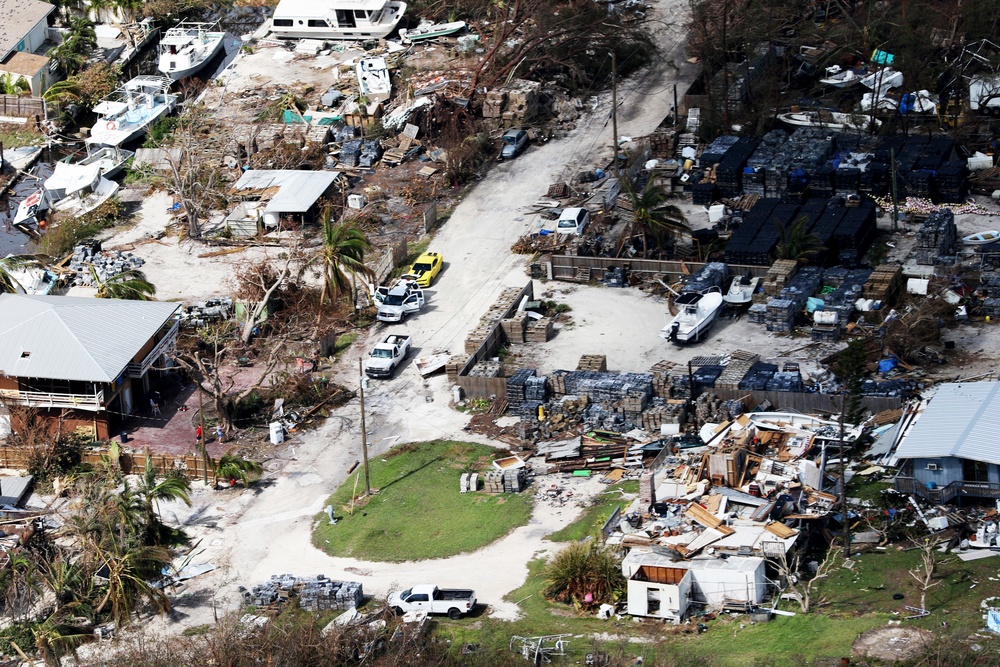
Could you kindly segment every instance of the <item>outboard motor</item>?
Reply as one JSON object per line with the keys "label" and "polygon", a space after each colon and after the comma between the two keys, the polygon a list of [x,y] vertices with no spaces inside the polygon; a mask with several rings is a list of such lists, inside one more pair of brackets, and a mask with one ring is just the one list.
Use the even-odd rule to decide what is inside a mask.
{"label": "outboard motor", "polygon": [[674,322],[671,327],[667,341],[671,342],[675,342],[677,340],[677,336],[679,331],[679,323]]}

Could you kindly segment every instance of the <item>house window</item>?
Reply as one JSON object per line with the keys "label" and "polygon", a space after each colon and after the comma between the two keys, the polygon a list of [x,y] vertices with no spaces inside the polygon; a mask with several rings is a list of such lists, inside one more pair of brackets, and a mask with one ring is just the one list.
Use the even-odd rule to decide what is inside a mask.
{"label": "house window", "polygon": [[968,460],[963,460],[963,480],[967,482],[982,482],[984,483],[989,481],[988,468],[988,464],[983,462]]}

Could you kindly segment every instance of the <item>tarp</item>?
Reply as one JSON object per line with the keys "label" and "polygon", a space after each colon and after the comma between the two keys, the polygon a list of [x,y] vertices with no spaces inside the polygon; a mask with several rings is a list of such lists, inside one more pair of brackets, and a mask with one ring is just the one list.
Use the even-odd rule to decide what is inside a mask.
{"label": "tarp", "polygon": [[881,373],[885,373],[890,371],[896,367],[898,363],[897,359],[893,357],[888,358],[879,361],[878,371]]}

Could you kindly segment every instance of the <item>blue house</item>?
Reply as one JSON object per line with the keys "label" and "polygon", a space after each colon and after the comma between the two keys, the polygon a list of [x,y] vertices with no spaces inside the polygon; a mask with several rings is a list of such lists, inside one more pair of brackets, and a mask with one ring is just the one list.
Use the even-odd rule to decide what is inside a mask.
{"label": "blue house", "polygon": [[938,385],[937,392],[897,448],[896,454],[901,463],[895,482],[895,490],[922,497],[932,502],[943,503],[958,499],[1000,499],[1000,382],[959,382]]}

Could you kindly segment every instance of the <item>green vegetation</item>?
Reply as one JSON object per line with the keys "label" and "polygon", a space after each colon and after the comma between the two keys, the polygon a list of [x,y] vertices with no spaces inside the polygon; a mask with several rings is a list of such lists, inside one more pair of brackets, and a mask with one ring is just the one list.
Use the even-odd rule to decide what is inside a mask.
{"label": "green vegetation", "polygon": [[484,471],[499,452],[491,447],[452,441],[435,441],[400,446],[371,462],[371,486],[379,492],[368,498],[360,498],[364,493],[364,473],[361,467],[329,498],[339,522],[330,526],[325,514],[318,514],[313,536],[314,545],[332,555],[393,562],[444,557],[475,550],[493,542],[529,520],[531,509],[530,494],[487,495],[480,493],[460,494],[458,481],[462,471]]}
{"label": "green vegetation", "polygon": [[599,604],[613,603],[622,597],[626,589],[626,581],[621,571],[621,563],[612,551],[602,546],[594,539],[572,543],[557,553],[547,565],[545,573],[547,584],[544,593],[561,601],[582,604],[591,608]]}
{"label": "green vegetation", "polygon": [[574,541],[581,540],[587,537],[595,537],[601,528],[617,507],[626,507],[630,499],[623,495],[633,496],[638,493],[638,480],[628,480],[609,487],[606,492],[597,497],[591,505],[586,508],[577,520],[549,536],[550,540],[557,542]]}
{"label": "green vegetation", "polygon": [[339,335],[337,338],[334,346],[333,355],[335,356],[347,349],[358,339],[358,332],[347,332]]}
{"label": "green vegetation", "polygon": [[66,217],[59,219],[56,225],[50,226],[42,238],[41,245],[44,254],[54,257],[60,257],[72,252],[74,246],[81,240],[92,237],[104,230],[113,227],[118,218],[124,210],[124,206],[117,197],[113,197],[94,210],[84,216],[74,218]]}

